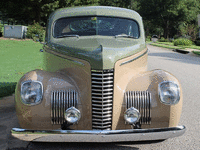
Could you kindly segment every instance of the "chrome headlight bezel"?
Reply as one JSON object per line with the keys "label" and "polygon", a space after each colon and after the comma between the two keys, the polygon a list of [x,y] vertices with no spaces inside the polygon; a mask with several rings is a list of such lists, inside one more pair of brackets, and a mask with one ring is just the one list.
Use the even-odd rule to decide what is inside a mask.
{"label": "chrome headlight bezel", "polygon": [[[21,89],[20,94],[21,98],[21,102],[26,105],[31,106],[36,105],[41,103],[43,98],[43,86],[42,82],[33,80],[28,80],[21,83]],[[35,84],[35,83],[39,85],[40,86],[40,90],[39,93],[38,92],[38,91],[35,92],[34,90],[38,90],[37,89],[31,90],[34,91],[36,94],[40,94],[41,95],[37,95],[39,96],[37,98],[40,100],[36,100],[38,101],[33,103],[34,102],[27,102],[27,100],[25,100],[25,95],[23,95],[27,93],[24,93],[24,86],[29,83],[30,84]],[[28,88],[32,88],[30,87],[32,86],[28,87]]]}
{"label": "chrome headlight bezel", "polygon": [[[162,103],[166,105],[173,105],[177,104],[180,100],[180,88],[178,84],[172,81],[164,81],[158,84],[158,92],[159,98],[161,102]],[[165,90],[166,90],[166,92],[174,94],[175,95],[171,95],[171,97],[175,97],[175,100],[167,101],[164,99],[164,94],[163,96],[164,91]],[[163,88],[167,88],[166,89],[163,90]],[[162,87],[165,86],[167,87]]]}

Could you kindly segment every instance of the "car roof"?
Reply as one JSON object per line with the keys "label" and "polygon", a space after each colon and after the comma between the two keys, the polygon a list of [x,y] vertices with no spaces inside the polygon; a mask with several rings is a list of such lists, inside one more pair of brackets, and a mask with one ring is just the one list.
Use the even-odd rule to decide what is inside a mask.
{"label": "car roof", "polygon": [[82,16],[104,16],[115,17],[119,17],[133,19],[139,22],[142,20],[141,16],[135,11],[128,9],[116,7],[100,6],[86,6],[84,7],[76,7],[62,8],[57,10],[51,14],[49,20],[51,23],[58,19],[67,17]]}

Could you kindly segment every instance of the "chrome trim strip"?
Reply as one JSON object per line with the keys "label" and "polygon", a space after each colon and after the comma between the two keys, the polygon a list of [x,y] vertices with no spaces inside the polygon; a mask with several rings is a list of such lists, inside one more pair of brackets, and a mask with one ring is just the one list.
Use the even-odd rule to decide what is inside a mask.
{"label": "chrome trim strip", "polygon": [[38,130],[32,130],[17,128],[12,128],[11,132],[12,136],[13,136],[21,140],[28,141],[52,142],[112,142],[133,141],[138,141],[157,140],[166,139],[175,137],[180,136],[184,134],[186,130],[186,126],[178,126],[176,127],[163,128],[143,129],[139,129],[117,130],[42,130],[44,131]]}
{"label": "chrome trim strip", "polygon": [[129,63],[136,60],[137,59],[145,55],[148,51],[147,49],[144,53],[137,57],[124,62],[119,65],[121,66],[125,64]]}
{"label": "chrome trim strip", "polygon": [[[102,80],[102,78],[98,78],[92,77],[92,79],[97,80]],[[106,78],[112,80],[114,78],[112,77],[108,77]]]}
{"label": "chrome trim strip", "polygon": [[[50,53],[57,56],[68,60],[83,66],[85,66],[85,64],[76,60],[68,59],[70,58],[63,57],[61,53],[47,49],[46,48],[45,52]],[[65,53],[68,53],[64,51],[62,51]]]}

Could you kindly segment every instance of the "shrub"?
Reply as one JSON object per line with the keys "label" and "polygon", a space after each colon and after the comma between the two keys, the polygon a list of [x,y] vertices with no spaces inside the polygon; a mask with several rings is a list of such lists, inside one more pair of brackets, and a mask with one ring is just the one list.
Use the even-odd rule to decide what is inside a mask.
{"label": "shrub", "polygon": [[177,39],[181,36],[177,35],[176,35],[172,38]]}
{"label": "shrub", "polygon": [[33,22],[35,23],[33,25],[29,25],[28,28],[26,37],[29,38],[33,39],[35,42],[38,38],[40,42],[43,42],[45,37],[45,28],[39,25],[41,24],[37,23]]}
{"label": "shrub", "polygon": [[161,39],[159,39],[159,42],[169,42],[169,40],[164,38],[165,37],[161,37]]}
{"label": "shrub", "polygon": [[181,45],[187,46],[192,45],[192,41],[184,38],[181,38],[177,39],[173,41],[174,45],[174,46]]}
{"label": "shrub", "polygon": [[200,46],[200,40],[196,40],[195,42],[196,46]]}
{"label": "shrub", "polygon": [[2,97],[11,95],[15,92],[15,88],[17,83],[15,82],[6,82],[8,83],[4,82],[0,82],[0,99]]}
{"label": "shrub", "polygon": [[198,38],[193,42],[198,46],[200,46],[200,38]]}
{"label": "shrub", "polygon": [[146,39],[146,41],[151,41],[151,36],[147,36]]}
{"label": "shrub", "polygon": [[0,37],[4,36],[3,35],[3,31],[4,25],[0,23]]}

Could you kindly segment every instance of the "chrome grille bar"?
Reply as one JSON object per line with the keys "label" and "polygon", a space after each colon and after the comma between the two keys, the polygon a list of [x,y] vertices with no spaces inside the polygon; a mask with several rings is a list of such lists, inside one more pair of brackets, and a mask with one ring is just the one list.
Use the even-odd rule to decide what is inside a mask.
{"label": "chrome grille bar", "polygon": [[78,100],[78,94],[75,90],[71,90],[72,89],[68,90],[56,90],[51,92],[51,123],[54,124],[63,124],[64,120],[65,120],[64,117],[65,110],[72,106],[77,108]]}
{"label": "chrome grille bar", "polygon": [[100,71],[92,71],[92,86],[91,84],[92,90],[92,128],[95,130],[111,130],[112,124],[112,116],[113,98],[113,85],[114,71],[112,70],[104,70]]}
{"label": "chrome grille bar", "polygon": [[126,107],[127,109],[131,107],[133,107],[139,110],[140,114],[141,114],[140,123],[143,124],[151,124],[151,93],[150,93],[147,91],[128,91],[125,93],[125,97]]}

